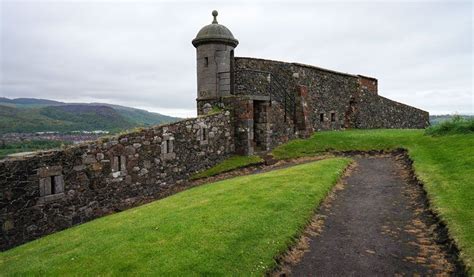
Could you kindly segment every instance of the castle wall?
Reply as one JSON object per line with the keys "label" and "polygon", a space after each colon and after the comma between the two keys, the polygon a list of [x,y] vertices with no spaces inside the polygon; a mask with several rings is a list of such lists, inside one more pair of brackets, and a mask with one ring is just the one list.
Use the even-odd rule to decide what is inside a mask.
{"label": "castle wall", "polygon": [[[288,89],[293,93],[293,89],[297,84],[292,76],[293,72],[292,64],[276,61],[252,58],[235,57],[235,84],[234,95],[261,95],[270,96],[272,90],[276,90],[278,88],[270,86],[272,81],[277,81],[281,87]],[[268,73],[270,73],[278,80],[272,80]]]}
{"label": "castle wall", "polygon": [[360,87],[363,90],[365,90],[372,93],[376,95],[378,94],[378,83],[377,79],[371,77],[361,76],[363,75],[358,75],[358,76]]}
{"label": "castle wall", "polygon": [[429,124],[429,113],[425,111],[379,96],[367,91],[362,91],[356,104],[355,113],[355,118],[354,127],[362,129],[383,128],[426,128]]}
{"label": "castle wall", "polygon": [[357,97],[358,87],[358,80],[357,76],[337,72],[300,64],[294,64],[294,70],[299,84],[304,85],[308,88],[308,104],[310,108],[309,118],[314,130],[337,130],[351,127],[351,115],[346,111],[350,110],[351,100]]}
{"label": "castle wall", "polygon": [[[290,64],[267,60],[247,58],[235,58],[235,74],[234,95],[239,98],[244,99],[245,105],[238,104],[234,105],[236,113],[237,123],[245,126],[236,129],[236,134],[243,133],[241,139],[249,138],[250,143],[258,144],[256,139],[263,138],[266,142],[264,147],[256,147],[260,150],[269,150],[291,139],[298,137],[297,129],[295,124],[296,104],[288,101],[287,105],[294,111],[285,110],[285,103],[277,98],[276,93],[282,93],[284,89],[288,94],[295,95],[297,86],[292,76],[292,70]],[[258,109],[257,114],[252,110],[256,108]],[[249,111],[247,107],[251,107],[252,112],[247,112]],[[248,129],[250,134],[245,133],[245,129]],[[258,112],[263,112],[263,115],[259,115]],[[238,145],[239,138],[235,139]],[[239,117],[243,118],[239,123]],[[254,132],[258,132],[257,136]],[[244,149],[248,146],[244,145]]]}
{"label": "castle wall", "polygon": [[181,186],[185,186],[185,182],[191,174],[212,166],[234,153],[234,136],[230,113],[226,112],[182,121],[164,126],[159,126],[93,142],[59,151],[50,151],[32,156],[0,161],[0,249],[5,249],[101,216],[126,209],[147,201],[168,195]]}
{"label": "castle wall", "polygon": [[[235,93],[241,95],[270,95],[272,90],[271,82],[266,76],[270,73],[286,91],[293,93],[298,93],[298,86],[305,86],[307,90],[306,104],[308,108],[306,114],[309,120],[305,119],[305,123],[313,130],[334,130],[350,128],[425,128],[428,124],[428,113],[419,109],[393,101],[378,95],[378,84],[377,79],[360,75],[353,75],[308,65],[251,58],[240,58],[235,58],[236,74]],[[299,105],[297,96],[296,104]],[[295,118],[297,122],[302,120]],[[301,117],[301,112],[297,116]]]}
{"label": "castle wall", "polygon": [[341,73],[307,65],[266,60],[250,58],[235,58],[236,74],[235,93],[245,95],[270,95],[270,82],[267,80],[265,72],[270,72],[280,85],[290,93],[298,94],[300,84],[307,88],[305,100],[308,107],[306,114],[308,118],[309,129],[316,130],[331,130],[350,127],[351,120],[347,120],[346,117],[352,98],[356,97],[358,91],[359,85],[357,76]]}

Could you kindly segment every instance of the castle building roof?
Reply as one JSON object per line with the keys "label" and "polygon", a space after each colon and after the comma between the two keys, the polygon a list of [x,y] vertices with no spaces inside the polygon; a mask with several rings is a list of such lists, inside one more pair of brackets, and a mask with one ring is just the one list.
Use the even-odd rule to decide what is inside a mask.
{"label": "castle building roof", "polygon": [[218,13],[215,9],[212,13],[214,18],[211,24],[205,26],[200,30],[196,36],[196,38],[192,40],[192,44],[197,47],[203,44],[212,43],[220,43],[228,45],[235,47],[240,43],[234,37],[230,30],[225,26],[218,23],[216,18]]}

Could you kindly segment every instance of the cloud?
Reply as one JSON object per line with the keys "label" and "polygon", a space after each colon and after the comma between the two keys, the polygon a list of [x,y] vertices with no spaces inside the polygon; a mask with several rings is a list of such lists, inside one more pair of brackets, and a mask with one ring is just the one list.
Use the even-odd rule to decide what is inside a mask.
{"label": "cloud", "polygon": [[335,2],[227,2],[189,2],[123,1],[119,2],[101,1],[4,2],[0,4],[1,43],[0,54],[0,95],[8,97],[30,97],[54,99],[71,102],[87,101],[112,103],[138,107],[159,112],[191,116],[195,114],[196,83],[195,60],[195,49],[190,43],[200,28],[211,21],[210,11],[219,9],[219,22],[230,28],[240,42],[235,55],[305,63],[356,74],[370,75],[378,78],[380,95],[428,110],[432,113],[460,112],[473,113],[472,79],[472,8],[471,2]]}

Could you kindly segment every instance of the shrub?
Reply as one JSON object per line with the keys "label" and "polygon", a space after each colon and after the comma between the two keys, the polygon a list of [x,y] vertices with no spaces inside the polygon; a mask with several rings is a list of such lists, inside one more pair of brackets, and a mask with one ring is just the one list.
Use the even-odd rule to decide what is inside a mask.
{"label": "shrub", "polygon": [[474,119],[465,119],[458,115],[455,115],[451,120],[447,120],[433,126],[431,126],[425,130],[425,134],[428,135],[437,136],[457,134],[465,134],[474,133]]}

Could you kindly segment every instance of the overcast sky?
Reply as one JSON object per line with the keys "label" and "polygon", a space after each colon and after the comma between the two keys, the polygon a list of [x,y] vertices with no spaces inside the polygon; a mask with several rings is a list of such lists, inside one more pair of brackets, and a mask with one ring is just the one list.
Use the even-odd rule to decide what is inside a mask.
{"label": "overcast sky", "polygon": [[426,1],[354,2],[250,1],[237,3],[233,1],[200,2],[152,1],[24,1],[0,1],[1,46],[0,51],[0,96],[12,98],[25,97],[44,98],[72,102],[104,102],[141,108],[166,114],[181,116],[194,116],[196,92],[195,49],[190,43],[200,28],[212,21],[211,10],[219,10],[218,22],[228,27],[240,42],[235,52],[236,56],[243,56],[304,63],[344,72],[373,76],[379,79],[379,95],[427,110],[432,114],[457,113],[474,113],[472,81],[473,49],[473,7],[470,1],[454,1],[438,2]]}

